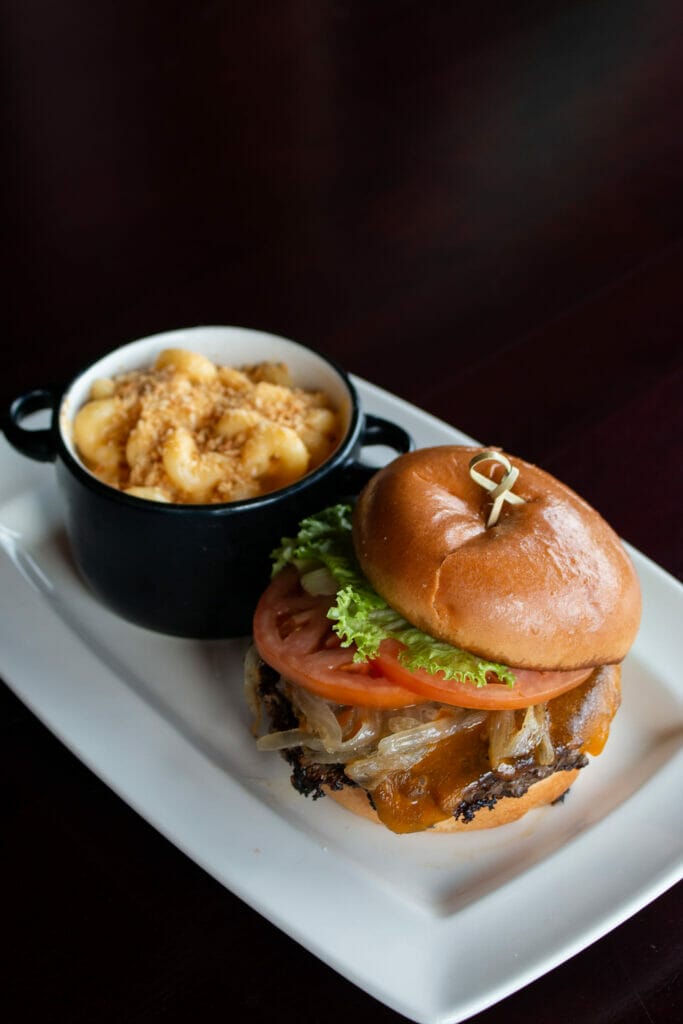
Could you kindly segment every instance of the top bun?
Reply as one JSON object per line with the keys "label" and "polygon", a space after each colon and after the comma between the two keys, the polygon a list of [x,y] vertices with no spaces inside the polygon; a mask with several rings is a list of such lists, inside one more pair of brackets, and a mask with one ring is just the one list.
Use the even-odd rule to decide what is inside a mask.
{"label": "top bun", "polygon": [[[491,505],[489,493],[469,476],[469,461],[487,448],[446,446],[423,449],[399,457],[371,478],[359,497],[354,514],[354,545],[361,568],[378,593],[409,622],[438,639],[511,667],[553,670],[572,669],[621,662],[635,638],[640,619],[641,597],[635,570],[618,537],[598,513],[570,489],[544,471],[508,454],[507,459],[521,472],[512,490],[525,501],[517,506],[505,502],[496,525],[486,528]],[[504,468],[494,463],[481,463],[477,471],[499,481]]]}

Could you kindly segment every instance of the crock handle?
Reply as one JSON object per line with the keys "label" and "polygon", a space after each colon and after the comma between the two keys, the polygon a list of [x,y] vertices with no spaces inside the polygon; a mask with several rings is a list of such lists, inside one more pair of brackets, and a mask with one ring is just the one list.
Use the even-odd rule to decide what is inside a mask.
{"label": "crock handle", "polygon": [[[415,446],[411,435],[402,427],[392,422],[366,412],[364,416],[364,424],[360,436],[360,443],[362,447],[377,446],[386,446],[401,454],[411,451]],[[359,462],[353,462],[346,467],[344,484],[350,494],[358,493],[367,482],[378,470],[378,466],[369,466]]]}
{"label": "crock handle", "polygon": [[[37,388],[26,392],[18,397],[12,402],[3,418],[2,427],[8,442],[22,454],[38,461],[45,462],[54,461],[56,457],[56,450],[54,422],[58,399],[57,393],[47,388]],[[27,429],[20,425],[29,414],[48,408],[52,411],[52,419],[50,427],[41,429]]]}

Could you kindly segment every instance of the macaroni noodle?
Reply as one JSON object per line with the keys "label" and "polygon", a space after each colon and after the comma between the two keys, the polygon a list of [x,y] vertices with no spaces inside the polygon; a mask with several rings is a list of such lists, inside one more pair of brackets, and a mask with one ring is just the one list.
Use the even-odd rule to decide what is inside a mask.
{"label": "macaroni noodle", "polygon": [[85,465],[102,481],[132,495],[154,501],[180,503],[220,503],[258,496],[296,481],[328,458],[339,442],[344,428],[326,393],[294,387],[286,364],[266,362],[239,368],[217,365],[201,354],[180,349],[167,349],[160,353],[153,368],[93,381],[89,399],[74,417],[73,437],[76,448]]}

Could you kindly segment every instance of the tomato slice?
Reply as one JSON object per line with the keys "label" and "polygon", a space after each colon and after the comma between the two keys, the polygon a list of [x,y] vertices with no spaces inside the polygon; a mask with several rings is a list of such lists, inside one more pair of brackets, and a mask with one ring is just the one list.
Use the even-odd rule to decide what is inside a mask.
{"label": "tomato slice", "polygon": [[565,671],[537,671],[512,668],[516,681],[512,687],[498,682],[487,682],[487,686],[477,687],[471,683],[445,680],[441,674],[433,675],[422,669],[410,670],[404,667],[399,660],[402,645],[392,640],[386,640],[381,645],[377,661],[384,675],[399,685],[409,688],[426,699],[461,707],[497,710],[522,708],[547,701],[579,685],[593,672],[593,668]]}
{"label": "tomato slice", "polygon": [[353,663],[354,647],[342,648],[327,614],[333,598],[309,595],[301,588],[295,567],[288,567],[273,580],[260,599],[254,616],[253,629],[256,646],[264,660],[280,673],[314,693],[340,704],[394,708],[431,701],[462,707],[490,710],[516,709],[547,701],[579,685],[593,672],[592,668],[558,672],[514,669],[515,683],[512,687],[494,681],[480,688],[468,682],[446,681],[440,674],[432,675],[424,670],[408,670],[399,661],[402,644],[392,640],[382,642],[378,659],[365,663]]}
{"label": "tomato slice", "polygon": [[255,644],[263,659],[284,676],[320,696],[340,704],[394,708],[422,703],[427,699],[386,677],[378,663],[353,663],[354,648],[342,648],[327,614],[333,598],[309,595],[300,587],[298,574],[294,567],[288,567],[272,581],[262,596],[255,611],[253,630]]}

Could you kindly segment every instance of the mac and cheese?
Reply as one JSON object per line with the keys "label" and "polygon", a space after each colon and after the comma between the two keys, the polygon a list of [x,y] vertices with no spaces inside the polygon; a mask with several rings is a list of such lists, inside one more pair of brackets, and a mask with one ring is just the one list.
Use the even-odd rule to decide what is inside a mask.
{"label": "mac and cheese", "polygon": [[132,495],[156,501],[179,503],[220,503],[258,496],[296,481],[324,461],[338,445],[344,428],[326,393],[293,387],[286,364],[266,362],[240,368],[217,365],[201,354],[179,349],[167,349],[160,353],[154,367],[94,381],[89,399],[74,417],[73,436],[76,448],[85,465],[102,481]]}

